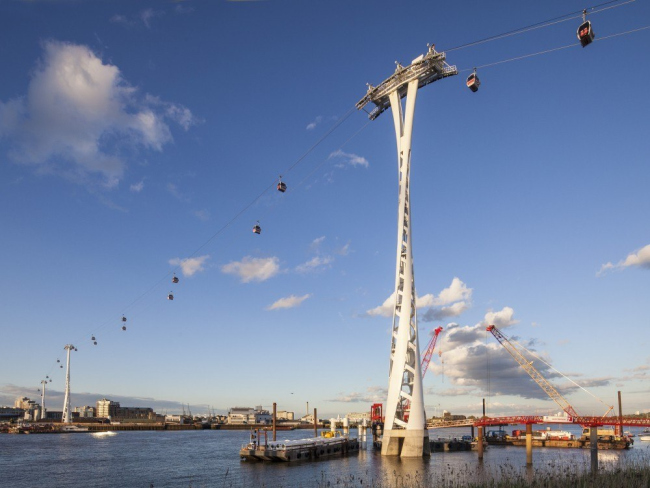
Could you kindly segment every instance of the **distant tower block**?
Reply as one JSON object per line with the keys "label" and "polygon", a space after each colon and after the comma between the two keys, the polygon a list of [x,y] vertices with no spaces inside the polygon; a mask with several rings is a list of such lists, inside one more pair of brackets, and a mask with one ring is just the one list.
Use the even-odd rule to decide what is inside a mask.
{"label": "distant tower block", "polygon": [[[430,455],[430,448],[424,408],[420,353],[416,312],[411,233],[410,181],[411,144],[415,103],[418,89],[437,80],[458,74],[456,67],[447,65],[444,53],[437,53],[432,45],[426,54],[415,59],[409,67],[403,67],[398,64],[395,74],[376,87],[369,85],[368,92],[364,98],[356,104],[359,110],[372,101],[376,106],[368,116],[372,121],[390,106],[392,110],[397,142],[399,189],[398,228],[395,288],[395,306],[393,316],[388,395],[382,444],[382,455],[409,457],[420,457]],[[402,106],[401,98],[406,98],[405,111]]]}
{"label": "distant tower block", "polygon": [[72,350],[76,350],[74,346],[68,343],[64,348],[67,352],[67,361],[66,376],[65,391],[63,411],[63,423],[71,423],[72,421],[71,415],[70,398],[70,354]]}

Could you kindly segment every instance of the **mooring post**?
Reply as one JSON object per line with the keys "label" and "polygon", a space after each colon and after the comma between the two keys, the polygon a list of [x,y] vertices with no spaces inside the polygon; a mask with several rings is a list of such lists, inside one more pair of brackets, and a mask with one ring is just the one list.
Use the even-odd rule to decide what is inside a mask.
{"label": "mooring post", "polygon": [[618,396],[619,416],[619,423],[618,434],[619,436],[623,436],[623,421],[622,406],[621,395],[621,391],[618,391]]}
{"label": "mooring post", "polygon": [[[478,430],[478,436],[477,440],[478,444],[477,443],[478,453],[478,458],[479,462],[483,461],[484,450],[483,441],[483,427],[479,425]],[[473,431],[473,426],[472,429]]]}
{"label": "mooring post", "polygon": [[315,407],[313,412],[314,428],[314,437],[318,437],[318,433],[317,431],[318,425],[317,414],[317,410]]}
{"label": "mooring post", "polygon": [[532,451],[532,424],[526,424],[526,466],[532,466],[533,462]]}
{"label": "mooring post", "polygon": [[471,427],[471,436],[473,440],[475,437],[475,430],[473,424]]}
{"label": "mooring post", "polygon": [[277,405],[274,401],[273,405],[273,409],[272,426],[273,437],[273,441],[276,441],[276,427],[277,409]]}
{"label": "mooring post", "polygon": [[590,441],[591,463],[591,471],[592,475],[596,475],[598,471],[598,437],[597,430],[598,430],[596,426],[590,426]]}

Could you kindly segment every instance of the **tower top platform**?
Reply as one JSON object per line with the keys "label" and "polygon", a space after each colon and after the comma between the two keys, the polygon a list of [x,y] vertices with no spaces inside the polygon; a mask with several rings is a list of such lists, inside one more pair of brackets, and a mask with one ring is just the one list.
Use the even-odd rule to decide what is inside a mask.
{"label": "tower top platform", "polygon": [[406,96],[408,83],[415,79],[419,79],[418,89],[438,80],[458,74],[457,66],[451,66],[446,63],[446,56],[444,52],[437,52],[434,45],[430,45],[427,54],[418,56],[409,66],[403,67],[398,63],[394,74],[376,87],[368,84],[368,92],[356,105],[357,109],[362,109],[370,102],[374,103],[376,107],[369,113],[369,119],[374,120],[390,106],[389,94],[394,91],[398,92],[400,99]]}

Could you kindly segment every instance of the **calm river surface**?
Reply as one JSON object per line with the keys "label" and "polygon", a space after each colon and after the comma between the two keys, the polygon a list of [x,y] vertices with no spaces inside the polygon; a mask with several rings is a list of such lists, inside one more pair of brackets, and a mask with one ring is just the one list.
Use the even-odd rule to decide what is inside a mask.
{"label": "calm river surface", "polygon": [[[203,430],[199,431],[171,431],[117,432],[112,435],[83,433],[50,435],[0,435],[0,486],[13,488],[52,487],[80,488],[95,487],[302,487],[340,486],[349,487],[382,486],[414,486],[443,485],[447,482],[479,481],[481,476],[532,476],[537,473],[588,470],[590,453],[588,449],[563,449],[535,448],[533,452],[534,470],[525,470],[525,449],[514,447],[491,447],[486,451],[483,466],[479,466],[476,452],[435,453],[428,459],[401,460],[383,457],[370,450],[346,457],[299,463],[274,464],[241,462],[238,456],[239,447],[249,439],[246,431]],[[611,469],[625,463],[638,462],[648,463],[650,458],[650,442],[640,442],[637,436],[633,448],[627,451],[600,451],[599,460],[603,469]],[[311,436],[308,429],[278,433],[278,439],[297,439]],[[431,431],[432,438],[469,434],[469,429],[457,430]],[[642,429],[631,429],[637,433]]]}

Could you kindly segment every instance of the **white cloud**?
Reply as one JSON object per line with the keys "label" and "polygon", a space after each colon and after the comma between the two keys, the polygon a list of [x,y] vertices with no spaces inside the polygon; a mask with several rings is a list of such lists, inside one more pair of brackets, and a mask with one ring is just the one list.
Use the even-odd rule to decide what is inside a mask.
{"label": "white cloud", "polygon": [[199,220],[203,221],[207,221],[209,220],[211,216],[210,212],[206,209],[203,209],[195,211],[193,213]]}
{"label": "white cloud", "polygon": [[306,126],[306,130],[312,130],[316,128],[323,120],[323,117],[319,115],[310,123]]}
{"label": "white cloud", "polygon": [[331,256],[316,256],[308,261],[296,267],[296,271],[300,273],[304,273],[317,270],[320,268],[324,268],[329,266],[334,260]]}
{"label": "white cloud", "polygon": [[144,180],[141,180],[141,181],[135,184],[131,184],[130,187],[130,191],[133,192],[138,193],[142,191],[144,187]]}
{"label": "white cloud", "polygon": [[433,301],[432,305],[439,306],[447,305],[459,301],[471,301],[473,289],[466,287],[468,286],[457,277],[454,277],[450,286],[442,290],[438,296]]}
{"label": "white cloud", "polygon": [[351,153],[346,153],[341,150],[337,150],[329,155],[329,159],[338,159],[342,160],[341,166],[348,165],[354,167],[360,166],[365,167],[369,167],[369,163],[364,157]]}
{"label": "white cloud", "polygon": [[518,323],[520,321],[513,319],[514,311],[511,307],[505,306],[503,309],[497,312],[489,311],[485,314],[483,325],[494,325],[500,329],[508,327]]}
{"label": "white cloud", "polygon": [[383,387],[376,387],[368,387],[365,393],[357,392],[347,393],[349,394],[340,393],[338,397],[328,400],[332,402],[355,403],[370,403],[385,402],[387,394],[387,389]]}
{"label": "white cloud", "polygon": [[620,261],[616,264],[609,262],[601,266],[601,268],[597,274],[599,277],[609,270],[616,269],[622,269],[630,267],[636,267],[650,269],[650,244],[638,250],[629,254],[625,259]]}
{"label": "white cloud", "polygon": [[313,240],[310,246],[310,248],[314,251],[318,251],[321,245],[324,241],[326,238],[326,236],[322,236]]}
{"label": "white cloud", "polygon": [[77,180],[85,181],[92,175],[101,177],[105,186],[114,187],[122,177],[126,166],[123,154],[142,148],[160,151],[164,145],[172,141],[172,134],[166,120],[177,122],[186,129],[195,121],[189,110],[179,105],[162,102],[154,97],[143,96],[124,80],[117,66],[104,62],[87,46],[48,40],[43,44],[44,54],[32,75],[26,96],[0,103],[0,137],[8,139],[12,145],[11,158],[17,162],[34,165],[42,172],[53,172]]}
{"label": "white cloud", "polygon": [[311,297],[311,294],[307,294],[300,297],[293,295],[279,299],[267,308],[267,310],[275,310],[280,309],[293,308],[299,306],[302,302]]}
{"label": "white cloud", "polygon": [[151,28],[151,20],[156,17],[164,14],[164,11],[156,11],[150,8],[148,8],[141,11],[139,15],[140,18],[144,24],[148,29]]}
{"label": "white cloud", "polygon": [[188,277],[193,275],[198,272],[204,270],[204,264],[210,257],[208,254],[203,256],[195,257],[180,259],[182,258],[174,258],[169,260],[169,264],[173,266],[180,266],[182,271],[183,275]]}
{"label": "white cloud", "polygon": [[243,283],[248,283],[252,281],[261,282],[268,280],[280,272],[279,258],[275,257],[263,258],[254,258],[246,255],[242,260],[238,262],[234,261],[221,267],[222,273],[237,275]]}
{"label": "white cloud", "polygon": [[[445,288],[436,296],[432,294],[427,294],[416,297],[416,306],[418,309],[437,306],[442,308],[430,308],[419,318],[424,322],[429,322],[446,318],[458,316],[467,310],[471,305],[472,289],[467,287],[465,283],[458,278],[454,277],[449,287]],[[383,304],[366,312],[369,316],[384,316],[389,317],[393,315],[393,311],[395,304],[395,292],[385,300]]]}

